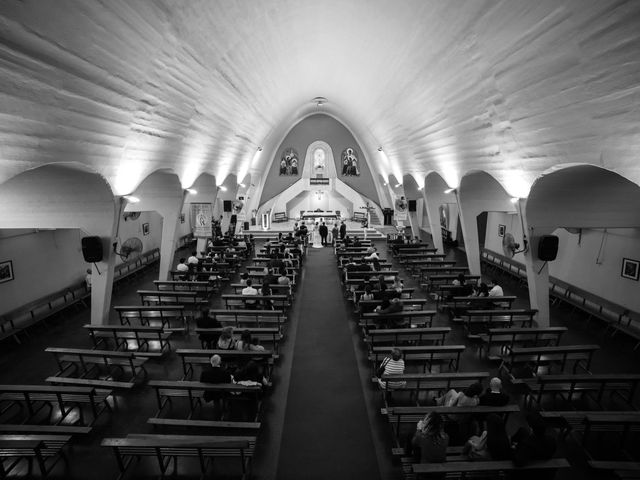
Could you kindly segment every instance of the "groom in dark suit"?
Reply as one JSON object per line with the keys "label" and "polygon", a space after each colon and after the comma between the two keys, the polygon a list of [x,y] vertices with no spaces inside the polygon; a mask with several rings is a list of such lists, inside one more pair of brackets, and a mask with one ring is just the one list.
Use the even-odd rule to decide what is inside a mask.
{"label": "groom in dark suit", "polygon": [[347,229],[345,224],[342,220],[339,231],[340,233],[340,239],[344,240],[344,239],[346,235],[346,231]]}
{"label": "groom in dark suit", "polygon": [[326,225],[324,221],[320,226],[319,228],[319,232],[321,239],[321,243],[323,246],[327,246],[328,228]]}

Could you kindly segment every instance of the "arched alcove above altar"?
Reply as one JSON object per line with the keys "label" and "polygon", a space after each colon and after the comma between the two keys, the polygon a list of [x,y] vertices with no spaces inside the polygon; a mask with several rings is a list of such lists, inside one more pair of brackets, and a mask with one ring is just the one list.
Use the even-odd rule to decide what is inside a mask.
{"label": "arched alcove above altar", "polygon": [[271,152],[272,160],[267,172],[259,204],[262,205],[280,194],[304,177],[305,172],[317,173],[314,168],[314,151],[320,156],[324,153],[325,170],[322,176],[339,180],[360,194],[379,204],[379,198],[365,153],[352,134],[342,123],[330,116],[323,114],[318,114],[307,117],[293,126],[275,151]]}

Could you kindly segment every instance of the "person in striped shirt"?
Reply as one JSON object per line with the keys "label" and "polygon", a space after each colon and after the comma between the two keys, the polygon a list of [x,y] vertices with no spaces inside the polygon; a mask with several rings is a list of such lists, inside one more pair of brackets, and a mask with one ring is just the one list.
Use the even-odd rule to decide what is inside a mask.
{"label": "person in striped shirt", "polygon": [[400,374],[404,374],[405,364],[402,357],[402,353],[398,348],[394,348],[390,357],[386,357],[381,363],[380,368],[382,371],[382,375],[379,375],[378,381],[382,389],[386,390],[389,389],[399,388],[404,386],[406,382],[402,381],[401,382],[391,381],[384,381],[381,377],[385,375]]}

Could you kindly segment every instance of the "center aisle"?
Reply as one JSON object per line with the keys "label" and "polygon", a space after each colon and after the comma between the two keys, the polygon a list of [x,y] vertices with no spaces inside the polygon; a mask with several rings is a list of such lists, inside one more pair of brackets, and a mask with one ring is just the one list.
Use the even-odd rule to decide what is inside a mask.
{"label": "center aisle", "polygon": [[278,467],[277,479],[351,479],[356,478],[379,479],[380,475],[373,442],[353,344],[334,255],[332,248],[310,249],[305,264],[305,279],[296,302],[300,302],[298,324]]}

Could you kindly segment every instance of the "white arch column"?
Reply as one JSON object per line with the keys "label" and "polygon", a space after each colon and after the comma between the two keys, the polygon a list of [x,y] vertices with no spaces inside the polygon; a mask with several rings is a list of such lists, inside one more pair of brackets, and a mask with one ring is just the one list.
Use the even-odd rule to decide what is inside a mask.
{"label": "white arch column", "polygon": [[139,203],[127,203],[124,211],[156,211],[163,219],[158,280],[169,280],[169,273],[175,252],[180,215],[186,194],[183,190],[177,175],[167,172],[160,171],[149,174],[131,195],[139,199]]}
{"label": "white arch column", "polygon": [[456,212],[455,216],[451,215],[450,218],[455,219],[455,224],[457,225],[457,200],[454,193],[446,193],[450,188],[442,177],[435,172],[431,172],[425,178],[425,186],[423,190],[423,196],[427,212],[429,225],[431,232],[434,246],[440,253],[444,253],[443,239],[442,239],[440,219],[440,206],[446,204],[454,204],[456,207]]}

